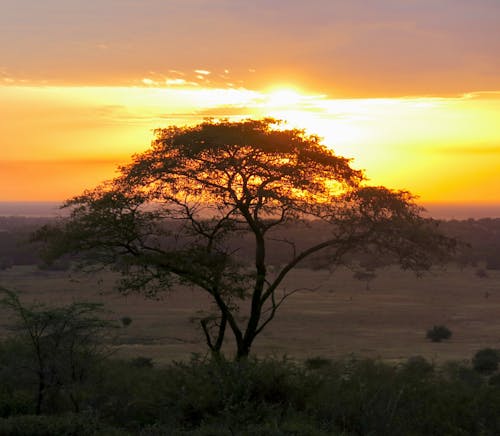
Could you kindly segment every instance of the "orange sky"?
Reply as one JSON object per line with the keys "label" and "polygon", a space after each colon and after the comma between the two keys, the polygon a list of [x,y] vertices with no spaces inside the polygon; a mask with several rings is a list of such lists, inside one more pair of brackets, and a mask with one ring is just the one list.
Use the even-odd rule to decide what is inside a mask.
{"label": "orange sky", "polygon": [[62,200],[113,176],[116,165],[125,162],[132,153],[144,150],[152,139],[152,129],[170,124],[192,124],[208,116],[240,117],[272,115],[325,137],[325,143],[344,156],[354,157],[353,166],[365,169],[372,182],[413,191],[425,202],[500,203],[500,2],[493,0],[439,0],[322,0],[277,2],[225,0],[104,0],[98,1],[26,0],[3,0],[0,23],[0,201],[29,200]]}

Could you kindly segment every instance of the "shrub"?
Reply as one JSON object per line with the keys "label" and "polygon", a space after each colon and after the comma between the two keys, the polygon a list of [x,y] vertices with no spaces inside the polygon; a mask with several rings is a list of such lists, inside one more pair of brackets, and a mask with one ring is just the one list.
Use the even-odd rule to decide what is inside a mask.
{"label": "shrub", "polygon": [[452,333],[446,326],[442,325],[436,325],[427,331],[426,337],[432,341],[433,342],[440,342],[443,340],[447,340],[451,338],[452,334]]}
{"label": "shrub", "polygon": [[0,357],[3,362],[7,361],[6,368],[10,371],[15,368],[21,368],[22,378],[26,377],[25,372],[31,373],[31,388],[35,401],[35,414],[63,412],[70,410],[77,412],[81,410],[81,400],[85,390],[85,385],[90,379],[91,372],[95,370],[99,362],[106,358],[109,351],[104,342],[106,332],[112,327],[112,323],[103,318],[104,309],[102,303],[80,303],[76,302],[66,306],[50,307],[37,303],[23,304],[16,293],[0,287],[0,293],[5,296],[0,302],[0,306],[9,310],[13,319],[9,328],[15,332],[9,346],[18,343],[14,361],[8,361],[3,352]]}
{"label": "shrub", "polygon": [[402,364],[401,368],[401,372],[406,376],[412,376],[417,377],[421,379],[428,376],[432,375],[434,371],[434,365],[421,356],[418,355],[408,358],[406,362]]}
{"label": "shrub", "polygon": [[69,436],[73,435],[84,436],[124,436],[127,434],[119,430],[111,428],[100,423],[94,416],[87,414],[69,414],[65,415],[48,416],[46,415],[20,415],[3,419],[0,419],[0,434],[3,436]]}
{"label": "shrub", "polygon": [[[123,436],[224,436],[239,435],[282,436],[371,435],[375,436],[428,435],[462,436],[467,434],[486,436],[500,435],[498,412],[500,405],[499,372],[487,378],[463,362],[450,362],[438,367],[419,355],[397,365],[377,360],[351,358],[331,360],[318,357],[310,359],[302,365],[288,360],[267,360],[246,359],[234,362],[223,358],[211,360],[194,359],[190,362],[175,362],[160,368],[134,364],[134,360],[106,359],[91,375],[82,404],[82,413],[61,413],[57,415],[32,415],[34,408],[32,396],[24,395],[25,380],[15,378],[5,365],[12,354],[20,353],[22,348],[4,346],[4,351],[0,348],[0,408],[5,417],[0,419],[0,435]],[[477,355],[492,354],[480,350]]]}
{"label": "shrub", "polygon": [[152,358],[142,356],[138,356],[130,360],[130,364],[135,367],[140,368],[153,368],[154,364]]}
{"label": "shrub", "polygon": [[493,375],[489,378],[489,382],[488,380],[489,385],[497,387],[497,388],[500,387],[500,374],[498,373],[497,373]]}
{"label": "shrub", "polygon": [[478,268],[475,273],[476,276],[480,278],[488,278],[488,273],[482,268]]}
{"label": "shrub", "polygon": [[478,351],[474,356],[472,361],[473,367],[477,372],[485,374],[489,374],[495,372],[499,366],[500,358],[498,350],[493,349],[489,348],[485,348]]}
{"label": "shrub", "polygon": [[464,362],[454,361],[447,361],[441,368],[441,374],[444,380],[445,380],[450,384],[456,386],[460,386],[463,388],[474,390],[479,389],[483,383],[483,379],[476,371]]}
{"label": "shrub", "polygon": [[317,356],[318,357],[314,357],[306,359],[304,363],[306,368],[310,370],[315,370],[329,367],[332,365],[332,361],[330,359]]}
{"label": "shrub", "polygon": [[121,318],[121,322],[123,327],[128,327],[132,322],[133,321],[132,318],[128,316],[125,316]]}

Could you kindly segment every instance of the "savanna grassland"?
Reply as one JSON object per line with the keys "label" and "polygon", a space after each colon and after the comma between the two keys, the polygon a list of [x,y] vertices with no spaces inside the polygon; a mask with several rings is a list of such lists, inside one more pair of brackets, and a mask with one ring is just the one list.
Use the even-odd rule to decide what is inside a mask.
{"label": "savanna grassland", "polygon": [[[210,355],[198,319],[212,309],[206,293],[179,286],[150,300],[139,294],[120,295],[113,286],[119,275],[106,270],[84,275],[71,270],[72,258],[46,265],[35,247],[26,243],[41,220],[3,219],[0,234],[0,287],[4,293],[0,339],[0,434],[11,436],[77,435],[86,436],[217,436],[221,435],[292,436],[341,436],[462,435],[495,436],[500,433],[500,373],[498,368],[500,359],[500,270],[498,266],[498,219],[442,223],[448,233],[468,243],[445,268],[434,267],[421,277],[384,264],[389,259],[366,257],[354,258],[353,271],[342,266],[333,271],[321,269],[317,259],[292,271],[276,293],[291,293],[268,326],[260,333],[248,358],[234,360],[235,345],[229,339],[218,356]],[[452,333],[450,339],[432,343],[425,335],[433,326],[446,326]],[[269,269],[272,278],[287,253],[272,246]],[[96,307],[88,312],[83,302],[103,303],[105,312]],[[311,240],[323,230],[313,227],[294,231],[312,230]],[[113,326],[98,320],[103,318],[113,321]],[[39,339],[30,339],[29,332],[37,334]]]}
{"label": "savanna grassland", "polygon": [[[322,270],[298,269],[291,274],[284,286],[286,290],[299,289],[296,293],[288,298],[274,321],[256,341],[254,353],[261,357],[269,356],[280,357],[284,355],[300,360],[317,356],[332,358],[342,357],[352,354],[392,361],[400,361],[418,354],[436,363],[454,359],[468,359],[476,350],[487,347],[500,347],[500,270],[488,270],[485,277],[478,277],[477,268],[450,267],[446,269],[437,269],[419,278],[411,273],[389,268],[378,271],[376,277],[369,283],[354,279],[352,270],[340,269],[332,273]],[[119,296],[113,289],[113,276],[110,272],[91,275],[77,275],[59,271],[44,271],[31,266],[17,266],[0,272],[0,285],[19,292],[20,297],[26,301],[35,300],[57,305],[77,301],[101,301],[109,311],[109,317],[118,320],[123,317],[133,318],[130,325],[120,329],[114,340],[118,357],[146,356],[159,363],[188,359],[192,353],[206,353],[206,347],[202,334],[193,319],[198,311],[208,309],[209,301],[202,293],[185,288],[160,295],[160,300],[147,300],[140,295]],[[454,333],[449,341],[434,343],[425,338],[426,330],[439,323],[445,325]]]}

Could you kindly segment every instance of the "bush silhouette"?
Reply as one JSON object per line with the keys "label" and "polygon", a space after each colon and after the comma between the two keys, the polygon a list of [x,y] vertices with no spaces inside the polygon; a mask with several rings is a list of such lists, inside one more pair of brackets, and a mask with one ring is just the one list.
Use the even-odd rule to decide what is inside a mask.
{"label": "bush silhouette", "polygon": [[131,317],[127,316],[125,316],[121,318],[121,322],[123,326],[124,327],[128,327],[132,322],[133,321]]}
{"label": "bush silhouette", "polygon": [[485,348],[480,350],[474,355],[472,363],[473,363],[473,368],[478,372],[485,374],[489,374],[494,372],[498,369],[500,360],[499,351],[494,349],[489,348]]}
{"label": "bush silhouette", "polygon": [[446,326],[442,325],[436,325],[427,331],[426,337],[432,341],[433,342],[440,342],[443,340],[451,339],[452,333]]}

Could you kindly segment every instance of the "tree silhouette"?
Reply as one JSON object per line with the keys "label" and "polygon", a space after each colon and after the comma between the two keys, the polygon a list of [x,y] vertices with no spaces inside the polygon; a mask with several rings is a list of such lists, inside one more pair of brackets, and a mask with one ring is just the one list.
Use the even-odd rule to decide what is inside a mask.
{"label": "tree silhouette", "polygon": [[[151,297],[178,284],[199,287],[211,297],[214,310],[199,319],[208,346],[215,354],[221,351],[227,329],[234,335],[237,358],[247,356],[255,339],[275,316],[277,310],[291,293],[279,288],[289,272],[307,258],[319,254],[333,266],[345,261],[347,255],[359,250],[391,255],[404,268],[420,271],[445,258],[454,242],[439,234],[432,222],[423,218],[410,193],[365,185],[363,173],[350,167],[350,160],[336,155],[321,143],[318,137],[297,129],[287,129],[274,119],[236,121],[206,121],[194,127],[172,127],[158,130],[150,149],[133,157],[132,163],[120,168],[120,173],[115,179],[66,202],[64,206],[71,209],[71,216],[56,227],[44,227],[36,237],[47,242],[47,254],[53,258],[69,253],[88,253],[87,261],[112,266],[123,274],[119,287],[123,291],[140,291]],[[291,223],[318,219],[329,227],[322,240],[300,248],[296,242],[280,235],[281,248],[289,252],[288,261],[270,273],[268,259],[270,241],[276,242],[278,231]],[[252,248],[252,261],[248,262],[238,252],[250,243]]]}
{"label": "tree silhouette", "polygon": [[104,311],[102,304],[81,302],[59,307],[48,307],[40,303],[23,304],[15,292],[0,287],[0,293],[4,296],[0,301],[0,306],[8,309],[13,319],[8,327],[17,334],[15,336],[27,350],[26,356],[19,361],[20,366],[32,372],[36,377],[35,414],[39,414],[43,411],[54,412],[47,403],[50,396],[55,397],[60,396],[72,405],[73,411],[80,412],[81,393],[80,389],[98,362],[109,353],[103,341],[103,336],[114,324],[102,317]]}

